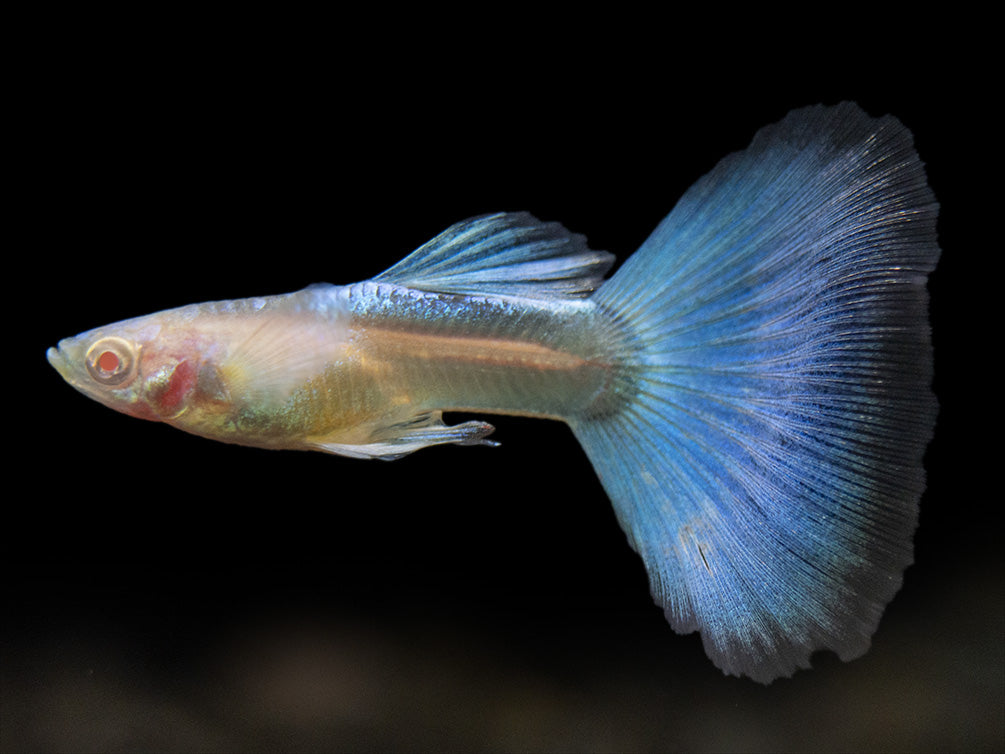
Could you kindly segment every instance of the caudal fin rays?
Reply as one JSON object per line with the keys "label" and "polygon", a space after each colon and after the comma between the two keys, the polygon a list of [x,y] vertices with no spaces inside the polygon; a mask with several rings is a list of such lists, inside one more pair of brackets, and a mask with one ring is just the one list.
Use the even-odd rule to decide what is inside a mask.
{"label": "caudal fin rays", "polygon": [[884,607],[900,586],[903,569],[912,561],[911,544],[924,477],[921,460],[935,417],[925,281],[938,256],[934,226],[937,208],[906,130],[892,118],[873,119],[847,103],[835,108],[806,108],[759,132],[748,149],[728,157],[690,189],[646,243],[596,295],[597,302],[615,312],[631,333],[637,350],[624,371],[624,407],[619,413],[571,422],[613,500],[623,527],[646,563],[654,596],[677,631],[699,630],[709,655],[723,670],[765,681],[807,666],[814,650],[831,649],[847,660],[866,651]]}

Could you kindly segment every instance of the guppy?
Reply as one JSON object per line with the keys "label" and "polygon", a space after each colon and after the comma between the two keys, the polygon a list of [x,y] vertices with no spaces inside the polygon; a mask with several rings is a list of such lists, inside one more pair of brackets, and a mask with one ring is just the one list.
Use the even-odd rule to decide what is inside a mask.
{"label": "guppy", "polygon": [[434,444],[485,445],[492,426],[479,420],[447,426],[441,413],[454,410],[548,417],[566,422],[587,452],[631,545],[644,560],[654,597],[677,632],[700,631],[707,653],[722,670],[766,682],[808,666],[811,652],[828,648],[846,660],[863,654],[912,557],[912,539],[925,478],[921,460],[936,417],[925,282],[939,255],[935,232],[937,206],[908,131],[890,115],[874,120],[853,104],[800,109],[758,132],[748,149],[728,156],[689,189],[640,249],[606,282],[614,257],[590,249],[582,237],[522,213],[481,216],[456,224],[374,279],[348,286],[316,285],[292,294],[191,305],[90,330],[48,350],[48,360],[73,387],[113,409],[213,439],[266,448],[316,450],[356,457],[392,459]]}

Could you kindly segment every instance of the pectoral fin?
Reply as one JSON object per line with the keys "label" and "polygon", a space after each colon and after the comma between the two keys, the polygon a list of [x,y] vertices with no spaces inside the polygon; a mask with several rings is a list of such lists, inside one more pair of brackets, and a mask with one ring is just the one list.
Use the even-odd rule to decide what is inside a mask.
{"label": "pectoral fin", "polygon": [[310,444],[317,450],[355,458],[378,458],[382,460],[395,460],[422,448],[442,444],[475,445],[494,446],[498,444],[485,438],[494,431],[494,427],[486,422],[470,421],[452,426],[444,425],[441,412],[436,411],[418,416],[409,421],[388,426],[374,433],[373,441],[365,444],[350,444],[320,440]]}

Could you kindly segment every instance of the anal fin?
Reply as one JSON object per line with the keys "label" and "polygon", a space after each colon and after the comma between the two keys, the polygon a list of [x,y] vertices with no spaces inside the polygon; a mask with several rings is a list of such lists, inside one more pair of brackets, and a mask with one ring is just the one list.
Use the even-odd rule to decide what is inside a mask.
{"label": "anal fin", "polygon": [[448,427],[443,421],[441,412],[437,411],[419,415],[405,422],[391,425],[375,432],[371,442],[360,444],[348,444],[321,440],[311,443],[312,447],[320,451],[356,458],[378,458],[382,460],[395,460],[422,448],[444,444],[497,446],[496,442],[485,438],[494,431],[493,425],[480,421],[470,421]]}

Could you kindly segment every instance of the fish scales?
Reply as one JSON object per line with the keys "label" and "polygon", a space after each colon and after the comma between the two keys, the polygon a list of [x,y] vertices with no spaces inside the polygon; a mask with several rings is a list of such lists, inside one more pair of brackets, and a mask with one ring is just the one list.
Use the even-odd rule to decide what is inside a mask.
{"label": "fish scales", "polygon": [[611,384],[624,370],[620,368],[627,345],[626,336],[613,335],[618,330],[610,318],[591,301],[553,301],[421,292],[384,284],[362,283],[349,288],[353,323],[350,328],[363,358],[384,372],[371,389],[386,390],[391,384],[402,403],[417,411],[443,410],[486,411],[508,414],[563,418],[600,410],[598,404],[610,399]]}

